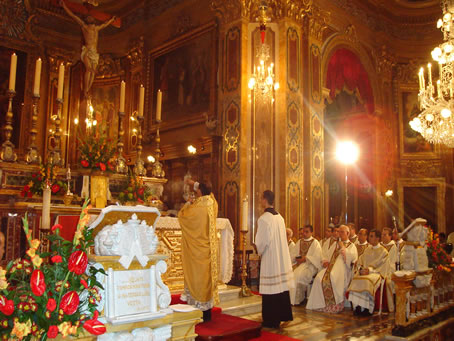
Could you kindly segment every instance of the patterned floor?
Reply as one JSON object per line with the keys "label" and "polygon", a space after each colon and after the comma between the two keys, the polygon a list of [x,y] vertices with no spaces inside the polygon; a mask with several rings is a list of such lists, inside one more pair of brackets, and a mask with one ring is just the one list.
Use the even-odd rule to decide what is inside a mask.
{"label": "patterned floor", "polygon": [[[394,319],[394,314],[389,314],[385,313],[380,316],[377,314],[371,317],[359,317],[353,316],[351,310],[347,310],[339,314],[330,314],[310,311],[306,311],[305,307],[301,306],[297,306],[293,308],[293,314],[294,320],[281,329],[273,329],[269,331],[305,341],[319,341],[323,340],[340,341],[353,341],[366,340],[375,341],[382,340],[386,334],[390,334]],[[243,316],[241,316],[250,320],[261,321],[261,313]]]}

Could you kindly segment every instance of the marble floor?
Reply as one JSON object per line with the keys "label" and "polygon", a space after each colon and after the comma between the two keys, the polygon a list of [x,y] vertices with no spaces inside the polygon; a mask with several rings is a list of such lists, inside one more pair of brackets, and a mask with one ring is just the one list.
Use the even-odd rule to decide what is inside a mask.
{"label": "marble floor", "polygon": [[[383,313],[380,317],[377,313],[370,317],[361,317],[353,316],[352,311],[347,309],[339,314],[330,314],[306,310],[304,306],[297,306],[293,307],[293,320],[281,329],[271,329],[270,332],[281,334],[300,340],[309,341],[320,341],[324,340],[339,341],[352,341],[367,340],[374,341],[383,340],[385,335],[391,333],[391,329],[394,321],[394,314]],[[241,317],[256,321],[261,321],[261,313],[247,315]]]}

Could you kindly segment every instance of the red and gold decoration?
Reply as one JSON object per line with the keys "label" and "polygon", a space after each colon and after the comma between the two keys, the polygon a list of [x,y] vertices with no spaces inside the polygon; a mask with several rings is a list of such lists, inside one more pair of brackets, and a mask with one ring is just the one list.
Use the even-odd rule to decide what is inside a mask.
{"label": "red and gold decoration", "polygon": [[[76,233],[72,243],[64,240],[60,235],[61,225],[55,225],[47,238],[50,243],[50,252],[43,253],[39,252],[40,241],[32,238],[32,234],[29,228],[27,217],[23,218],[23,227],[28,243],[29,248],[23,258],[12,261],[8,264],[5,270],[0,268],[0,319],[1,323],[0,336],[1,340],[44,340],[56,338],[59,334],[64,337],[77,335],[83,328],[92,334],[97,335],[103,334],[106,330],[105,326],[99,321],[95,303],[99,297],[92,297],[93,289],[100,286],[96,279],[97,270],[87,265],[87,251],[93,244],[92,231],[85,229],[89,218],[87,214],[88,208],[88,201],[83,207]],[[81,298],[84,291],[90,293],[86,299]],[[49,262],[43,262],[47,257]]]}
{"label": "red and gold decoration", "polygon": [[54,164],[47,163],[40,165],[39,172],[32,174],[29,183],[25,185],[21,192],[21,196],[30,198],[33,195],[43,195],[43,190],[48,186],[49,186],[53,195],[64,195],[67,191],[67,186],[63,180],[57,178],[57,174],[60,168]]}
{"label": "red and gold decoration", "polygon": [[429,228],[429,233],[428,238],[426,243],[427,247],[426,251],[429,261],[429,267],[442,271],[450,272],[452,267],[452,257],[446,253],[436,234]]}

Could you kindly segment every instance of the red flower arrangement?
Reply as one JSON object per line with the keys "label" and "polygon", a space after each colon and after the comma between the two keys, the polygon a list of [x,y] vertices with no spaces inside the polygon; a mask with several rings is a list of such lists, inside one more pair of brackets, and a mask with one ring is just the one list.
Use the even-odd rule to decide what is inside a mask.
{"label": "red flower arrangement", "polygon": [[[88,206],[86,202],[72,243],[65,241],[60,235],[61,225],[53,227],[51,234],[47,237],[51,249],[49,253],[42,253],[38,252],[40,241],[33,238],[28,227],[27,215],[23,220],[23,227],[29,246],[24,258],[11,261],[5,269],[0,268],[0,340],[40,340],[53,339],[59,336],[78,335],[82,328],[95,335],[99,335],[105,332],[106,328],[98,319],[96,304],[101,299],[98,288],[99,284],[96,280],[96,274],[100,272],[105,274],[103,270],[98,270],[88,265],[87,251],[93,244],[92,231],[85,228],[89,218],[87,214]],[[52,261],[44,264],[43,259],[49,257]]]}
{"label": "red flower arrangement", "polygon": [[436,234],[435,235],[431,229],[429,229],[428,239],[426,243],[427,248],[426,250],[429,261],[429,267],[436,269],[445,271],[450,273],[452,264],[452,257],[446,253],[439,241]]}
{"label": "red flower arrangement", "polygon": [[151,189],[144,184],[141,178],[139,178],[134,175],[129,174],[128,178],[128,182],[121,192],[119,194],[118,198],[121,203],[124,204],[127,202],[129,202],[141,204],[145,204],[152,196]]}
{"label": "red flower arrangement", "polygon": [[90,127],[85,133],[79,132],[79,155],[80,165],[85,169],[89,169],[93,171],[114,171],[114,158],[116,151],[114,142],[107,138],[106,130],[106,126],[95,125]]}
{"label": "red flower arrangement", "polygon": [[57,174],[59,169],[56,165],[48,163],[40,165],[39,173],[33,173],[27,185],[25,185],[20,193],[22,197],[27,197],[31,198],[33,194],[42,195],[44,187],[48,185],[50,186],[52,194],[57,195],[64,195],[67,190],[67,186],[63,180],[57,178]]}

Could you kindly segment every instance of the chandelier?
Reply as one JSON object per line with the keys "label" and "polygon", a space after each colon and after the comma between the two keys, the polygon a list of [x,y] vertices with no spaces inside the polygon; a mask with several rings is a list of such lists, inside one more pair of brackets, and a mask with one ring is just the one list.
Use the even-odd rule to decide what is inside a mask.
{"label": "chandelier", "polygon": [[252,76],[250,78],[248,84],[249,89],[254,90],[254,93],[261,99],[274,101],[274,91],[279,89],[279,83],[275,82],[274,67],[273,63],[268,64],[270,57],[270,46],[265,43],[266,23],[271,20],[267,17],[266,12],[268,7],[266,2],[264,0],[259,7],[259,17],[257,18],[260,24],[261,45],[256,48],[256,53],[255,57],[259,60],[259,65],[254,67]]}
{"label": "chandelier", "polygon": [[431,54],[433,59],[438,63],[439,74],[439,78],[434,85],[432,77],[432,65],[429,63],[427,67],[427,86],[426,83],[424,67],[419,70],[419,104],[422,111],[417,117],[410,121],[410,125],[412,129],[418,132],[430,143],[443,144],[449,147],[454,147],[454,118],[453,116],[454,106],[454,39],[450,31],[454,28],[454,0],[441,0],[441,4],[443,15],[437,22],[437,28],[441,29],[443,36],[443,43],[434,49]]}

